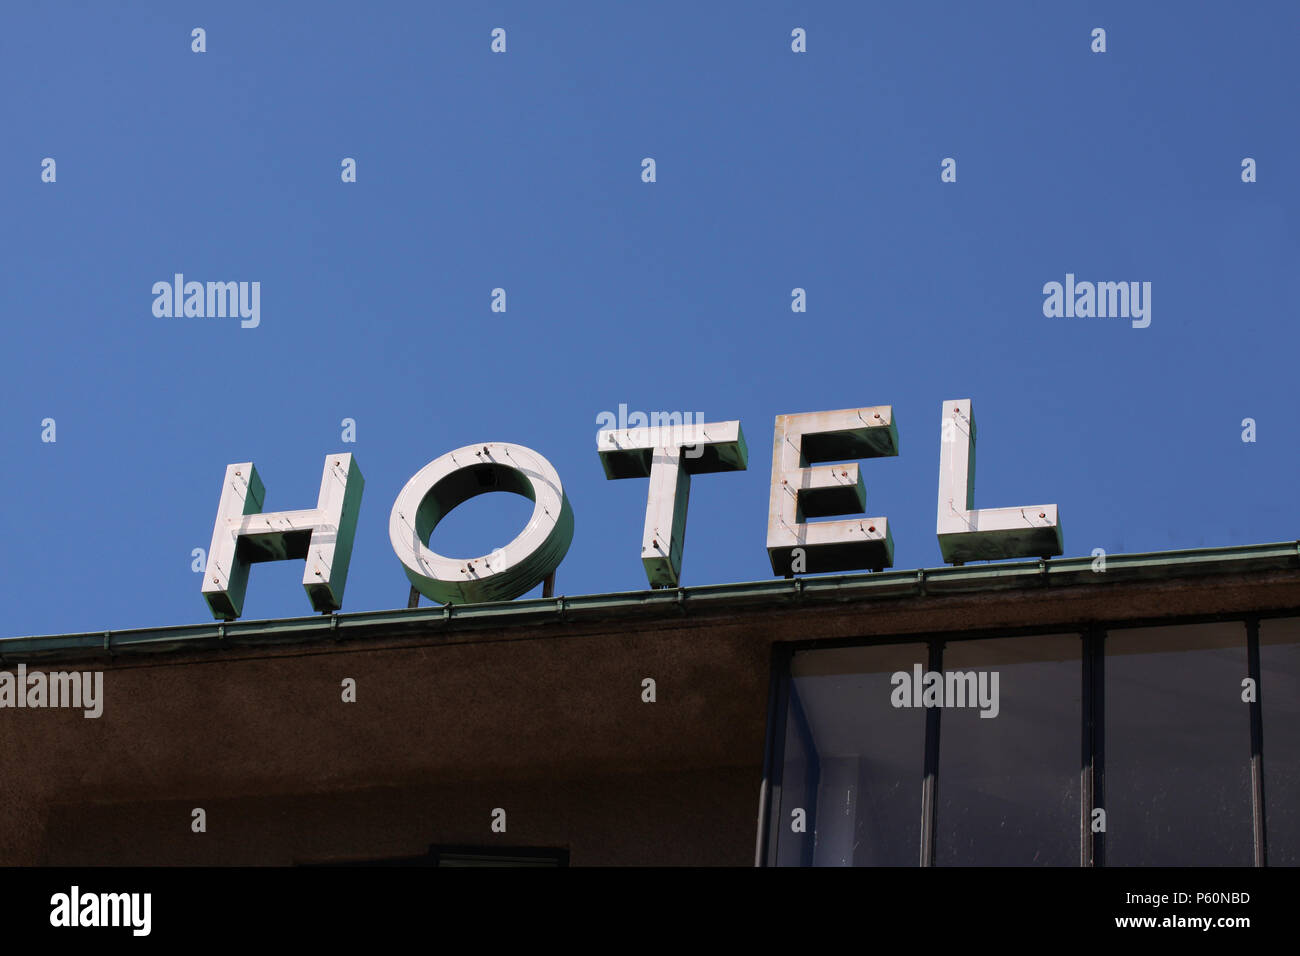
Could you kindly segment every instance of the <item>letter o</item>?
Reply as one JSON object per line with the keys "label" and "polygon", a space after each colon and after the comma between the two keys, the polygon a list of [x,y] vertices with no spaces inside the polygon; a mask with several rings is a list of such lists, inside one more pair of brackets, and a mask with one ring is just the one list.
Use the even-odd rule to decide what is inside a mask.
{"label": "letter o", "polygon": [[[412,585],[430,600],[444,604],[508,601],[527,593],[556,569],[566,555],[573,537],[573,513],[557,472],[543,456],[524,446],[506,442],[463,446],[427,464],[408,481],[396,499],[390,517],[390,542]],[[491,554],[467,560],[444,557],[430,550],[425,543],[443,517],[464,501],[490,491],[510,491],[534,501],[534,510],[525,528],[509,544]]]}

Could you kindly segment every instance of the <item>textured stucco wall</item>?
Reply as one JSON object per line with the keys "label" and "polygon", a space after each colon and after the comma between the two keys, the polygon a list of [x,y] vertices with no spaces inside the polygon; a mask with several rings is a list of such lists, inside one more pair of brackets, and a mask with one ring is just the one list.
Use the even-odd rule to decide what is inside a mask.
{"label": "textured stucco wall", "polygon": [[[33,670],[104,670],[105,710],[98,720],[67,710],[0,710],[0,864],[278,864],[419,855],[432,844],[567,846],[574,864],[751,864],[753,858],[773,643],[1038,626],[1066,629],[1096,622],[1300,607],[1300,571],[1272,571],[1249,575],[873,600],[802,608],[791,602],[714,614],[533,625],[380,635],[357,640],[39,661]],[[207,811],[207,833],[191,833],[190,810]],[[507,810],[507,833],[491,832],[491,810]],[[357,703],[341,702],[342,679],[357,680]],[[657,681],[657,703],[642,703],[641,680]]]}
{"label": "textured stucco wall", "polygon": [[[0,755],[0,864],[285,863],[419,854],[433,843],[568,846],[573,863],[751,863],[761,774],[769,668],[767,647],[731,627],[729,636],[698,629],[500,641],[479,633],[474,642],[433,646],[333,645],[217,652],[191,659],[132,657],[110,662],[41,663],[41,670],[104,667],[104,714],[96,720],[66,710],[5,710]],[[207,811],[207,833],[190,832],[192,808]],[[506,809],[506,834],[491,832],[491,810]],[[341,701],[343,678],[357,681],[357,702]],[[656,680],[656,703],[641,701],[644,677]]]}

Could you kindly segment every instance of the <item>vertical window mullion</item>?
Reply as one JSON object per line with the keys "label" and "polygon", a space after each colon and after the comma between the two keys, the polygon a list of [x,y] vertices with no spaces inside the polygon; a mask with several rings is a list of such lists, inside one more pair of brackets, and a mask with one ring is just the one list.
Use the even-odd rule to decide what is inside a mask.
{"label": "vertical window mullion", "polygon": [[769,695],[762,781],[760,785],[759,816],[759,827],[755,851],[755,867],[775,865],[780,803],[780,782],[784,753],[785,709],[786,688],[790,679],[789,672],[790,649],[785,645],[773,644],[770,661]]}
{"label": "vertical window mullion", "polygon": [[[1106,803],[1105,787],[1106,715],[1106,646],[1107,634],[1104,628],[1097,628],[1094,637],[1094,660],[1092,698],[1093,714],[1093,790],[1096,807],[1105,809]],[[1094,834],[1093,846],[1094,866],[1106,866],[1106,828]]]}
{"label": "vertical window mullion", "polygon": [[1265,818],[1265,804],[1263,752],[1262,703],[1262,686],[1259,644],[1259,618],[1251,617],[1246,620],[1247,638],[1248,670],[1255,687],[1254,699],[1250,704],[1251,769],[1254,863],[1258,867],[1267,866],[1267,834]]}
{"label": "vertical window mullion", "polygon": [[[935,866],[935,834],[937,826],[937,797],[941,707],[928,707],[925,716],[925,749],[921,809],[922,815],[920,849],[920,867]],[[931,672],[942,674],[942,657],[943,641],[933,640],[929,644],[927,669]]]}
{"label": "vertical window mullion", "polygon": [[1081,712],[1080,865],[1084,867],[1104,867],[1105,831],[1094,832],[1092,818],[1094,809],[1104,809],[1104,718],[1105,630],[1100,627],[1093,627],[1083,635]]}
{"label": "vertical window mullion", "polygon": [[1091,698],[1094,644],[1094,635],[1091,631],[1082,635],[1081,672],[1081,714],[1080,799],[1080,867],[1092,867],[1094,863],[1091,827],[1091,814],[1094,803],[1093,776],[1094,766],[1094,716]]}
{"label": "vertical window mullion", "polygon": [[768,753],[771,759],[760,796],[761,805],[766,799],[766,846],[761,849],[766,865],[777,866],[780,837],[785,744],[788,702],[792,681],[790,672],[793,650],[785,646],[776,646],[773,651],[774,686],[770,688],[770,704]]}

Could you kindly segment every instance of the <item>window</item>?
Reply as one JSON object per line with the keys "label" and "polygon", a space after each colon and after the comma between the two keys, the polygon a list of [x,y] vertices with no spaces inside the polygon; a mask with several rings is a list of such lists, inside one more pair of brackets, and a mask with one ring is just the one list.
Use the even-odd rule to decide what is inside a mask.
{"label": "window", "polygon": [[1263,721],[1263,763],[1265,816],[1267,821],[1267,857],[1269,865],[1300,865],[1300,618],[1264,620],[1260,625],[1259,650],[1261,671],[1260,692]]}
{"label": "window", "polygon": [[1019,638],[957,641],[943,648],[943,671],[997,674],[996,709],[952,706],[941,711],[935,859],[938,865],[1078,865],[1080,833],[1079,788],[1082,638],[1078,635],[1049,635]]}
{"label": "window", "polygon": [[1118,630],[1107,633],[1105,644],[1105,755],[1106,865],[1252,865],[1253,857],[1249,706],[1242,701],[1242,680],[1248,676],[1246,627],[1238,622]]}
{"label": "window", "polygon": [[917,864],[920,835],[919,801],[924,749],[925,719],[923,710],[891,707],[891,674],[927,660],[924,643],[816,650],[796,653],[790,665],[785,722],[785,752],[790,756],[782,774],[775,843],[779,865],[853,866]]}
{"label": "window", "polygon": [[[1079,862],[1079,736],[1081,639],[1077,634],[954,642],[942,650],[937,642],[808,649],[793,653],[784,697],[782,762],[770,840],[777,865],[849,866],[918,864],[924,855],[944,864],[1069,865]],[[935,682],[954,706],[926,707],[923,689],[938,653],[943,677]],[[928,791],[926,769],[937,762],[939,787]]]}
{"label": "window", "polygon": [[764,862],[777,865],[1188,865],[1300,865],[1300,617],[1113,627],[1062,634],[938,634],[857,645],[819,643],[788,649],[779,666],[769,752]]}

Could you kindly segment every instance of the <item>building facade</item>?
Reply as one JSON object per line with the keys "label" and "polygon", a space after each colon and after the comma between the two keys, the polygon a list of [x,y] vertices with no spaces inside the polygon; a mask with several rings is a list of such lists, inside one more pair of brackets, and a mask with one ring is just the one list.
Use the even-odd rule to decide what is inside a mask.
{"label": "building facade", "polygon": [[0,862],[9,865],[317,865],[359,863],[406,865],[1295,865],[1300,858],[1300,547],[1290,544],[869,573],[651,591],[0,640],[0,669],[10,673],[103,672],[101,716],[70,708],[14,707],[0,724]]}

